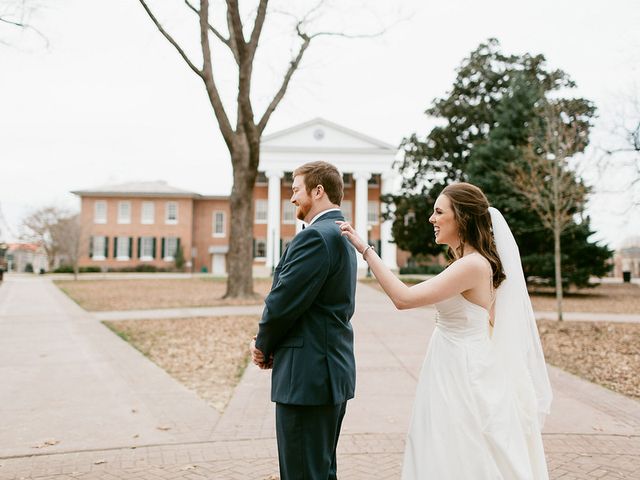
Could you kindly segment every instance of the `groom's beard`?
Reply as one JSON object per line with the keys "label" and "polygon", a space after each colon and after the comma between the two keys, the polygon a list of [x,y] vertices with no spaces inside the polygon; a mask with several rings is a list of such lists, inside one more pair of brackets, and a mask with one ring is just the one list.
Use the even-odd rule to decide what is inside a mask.
{"label": "groom's beard", "polygon": [[311,205],[305,205],[301,204],[297,206],[296,211],[296,217],[298,220],[305,221],[305,219],[307,215],[311,209]]}

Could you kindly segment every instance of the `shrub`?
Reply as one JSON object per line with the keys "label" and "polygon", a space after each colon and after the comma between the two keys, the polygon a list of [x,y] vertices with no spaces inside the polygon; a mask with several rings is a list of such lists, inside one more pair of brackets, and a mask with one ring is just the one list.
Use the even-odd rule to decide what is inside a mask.
{"label": "shrub", "polygon": [[[74,273],[73,266],[64,264],[54,269],[52,273]],[[101,268],[97,266],[83,266],[79,268],[79,273],[99,273],[101,270]]]}
{"label": "shrub", "polygon": [[420,265],[408,266],[400,268],[399,273],[402,274],[431,274],[433,275],[438,274],[444,270],[443,266],[436,264],[431,265]]}

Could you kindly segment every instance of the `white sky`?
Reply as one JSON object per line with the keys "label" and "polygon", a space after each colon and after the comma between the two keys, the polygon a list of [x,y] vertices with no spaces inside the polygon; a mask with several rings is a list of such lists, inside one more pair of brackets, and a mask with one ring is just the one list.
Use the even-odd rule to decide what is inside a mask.
{"label": "white sky", "polygon": [[[10,37],[16,47],[0,46],[0,205],[13,231],[17,232],[20,219],[33,209],[52,204],[76,208],[79,202],[69,191],[108,183],[164,179],[172,185],[205,194],[228,194],[231,187],[231,166],[202,84],[150,22],[137,0],[59,0],[55,2],[40,1],[46,6],[31,20],[49,38],[50,48],[40,48],[31,35]],[[636,0],[539,0],[532,2],[457,0],[441,1],[397,0],[401,13],[377,10],[381,18],[413,14],[409,20],[399,23],[381,38],[361,40],[321,39],[312,45],[282,104],[272,117],[266,134],[320,116],[395,145],[413,132],[426,133],[433,123],[422,114],[434,98],[447,93],[463,58],[481,42],[492,36],[500,39],[504,53],[543,53],[551,67],[564,69],[578,83],[577,93],[594,101],[601,113],[592,143],[609,142],[613,114],[621,108],[622,97],[640,86],[640,3]],[[608,171],[606,185],[593,173],[588,178],[603,192],[593,196],[589,210],[598,237],[615,246],[625,237],[640,234],[640,211],[627,212],[628,195],[605,193],[624,184],[624,171]],[[264,47],[260,47],[255,85],[267,85],[255,94],[261,106],[275,88],[275,81],[291,56],[283,34],[274,29],[266,31]],[[181,11],[183,2],[176,0],[176,10],[160,13],[182,38],[197,37],[195,17]],[[341,23],[365,29],[375,24],[368,15],[352,11]],[[228,74],[220,80],[223,90],[233,93]],[[11,238],[5,230],[0,235]]]}

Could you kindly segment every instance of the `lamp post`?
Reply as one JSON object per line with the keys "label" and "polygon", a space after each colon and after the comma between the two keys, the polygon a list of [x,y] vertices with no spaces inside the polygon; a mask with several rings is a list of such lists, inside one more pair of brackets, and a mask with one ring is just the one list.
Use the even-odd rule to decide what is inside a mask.
{"label": "lamp post", "polygon": [[6,262],[5,257],[8,246],[5,242],[1,242],[0,245],[0,282],[2,282],[5,269]]}
{"label": "lamp post", "polygon": [[[371,243],[371,239],[370,239],[372,227],[372,225],[368,224],[367,225],[367,245],[370,245]],[[367,269],[366,276],[367,278],[371,278],[372,276],[371,270],[369,265],[367,261]]]}

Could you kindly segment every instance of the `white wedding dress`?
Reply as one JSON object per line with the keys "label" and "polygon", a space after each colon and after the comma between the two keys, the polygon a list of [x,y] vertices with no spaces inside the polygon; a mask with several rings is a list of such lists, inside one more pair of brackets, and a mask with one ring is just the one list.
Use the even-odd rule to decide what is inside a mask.
{"label": "white wedding dress", "polygon": [[402,480],[546,480],[548,475],[542,442],[534,382],[524,370],[517,376],[504,363],[490,331],[489,314],[486,309],[469,301],[460,294],[434,305],[438,312],[436,324],[420,376],[406,446],[402,476]]}

